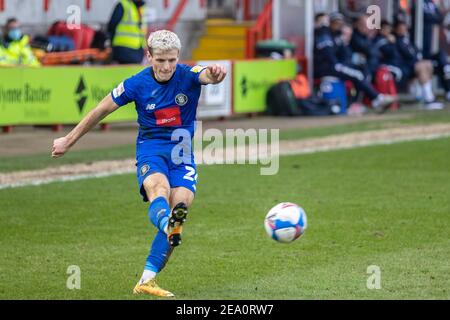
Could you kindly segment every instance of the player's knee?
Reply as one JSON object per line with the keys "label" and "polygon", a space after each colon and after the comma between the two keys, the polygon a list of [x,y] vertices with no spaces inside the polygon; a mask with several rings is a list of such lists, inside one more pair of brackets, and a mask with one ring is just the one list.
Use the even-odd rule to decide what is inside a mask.
{"label": "player's knee", "polygon": [[144,180],[143,185],[144,188],[148,198],[151,201],[156,198],[161,197],[165,197],[163,198],[169,199],[170,193],[170,189],[169,185],[167,181],[163,176],[157,174],[150,176]]}
{"label": "player's knee", "polygon": [[192,203],[194,199],[194,195],[191,191],[188,191],[184,192],[175,192],[177,193],[171,195],[171,204],[170,202],[171,207],[175,207],[177,204],[182,203],[183,203],[189,207]]}
{"label": "player's knee", "polygon": [[147,196],[150,201],[159,197],[165,197],[163,198],[169,199],[170,191],[169,187],[164,184],[160,183],[162,184],[156,183],[158,184],[144,184],[144,188],[146,192]]}
{"label": "player's knee", "polygon": [[150,194],[150,199],[154,199],[159,197],[163,197],[167,199],[169,198],[170,190],[167,186],[163,185],[155,185],[154,187],[150,188],[151,189],[147,191],[147,194]]}

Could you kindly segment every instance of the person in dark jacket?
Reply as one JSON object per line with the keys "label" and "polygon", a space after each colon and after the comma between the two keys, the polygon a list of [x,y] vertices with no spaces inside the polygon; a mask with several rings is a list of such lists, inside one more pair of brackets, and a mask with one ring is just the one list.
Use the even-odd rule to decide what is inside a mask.
{"label": "person in dark jacket", "polygon": [[[431,59],[432,55],[433,55],[432,50],[433,35],[435,26],[440,25],[443,21],[443,16],[433,0],[423,0],[423,46],[422,51],[425,59]],[[412,7],[412,19],[413,23],[415,22],[416,4],[417,3],[413,2]],[[417,26],[413,25],[412,39],[414,39]]]}
{"label": "person in dark jacket", "polygon": [[315,36],[314,55],[314,76],[317,80],[328,76],[335,77],[344,81],[349,80],[355,85],[356,89],[365,93],[372,102],[373,107],[377,110],[381,111],[387,106],[396,100],[390,96],[381,94],[375,90],[363,72],[346,63],[346,61],[338,60],[338,52],[339,46],[337,45],[331,29],[326,25],[318,25],[314,32]]}
{"label": "person in dark jacket", "polygon": [[351,47],[354,53],[356,58],[354,60],[355,63],[362,66],[366,66],[368,72],[373,76],[376,72],[379,66],[378,55],[373,45],[372,40],[370,37],[370,31],[368,27],[368,21],[369,15],[363,14],[356,19],[354,26],[354,30],[351,42]]}
{"label": "person in dark jacket", "polygon": [[373,41],[374,47],[378,54],[378,59],[381,64],[387,66],[388,68],[394,76],[397,84],[402,85],[406,80],[408,76],[404,74],[404,70],[400,66],[400,55],[398,51],[396,43],[396,39],[392,32],[392,26],[388,21],[384,20],[381,23],[381,27]]}
{"label": "person in dark jacket", "polygon": [[418,91],[420,89],[419,95],[425,103],[425,107],[429,109],[439,109],[443,108],[443,104],[437,103],[432,86],[432,80],[434,69],[432,61],[423,59],[423,55],[410,39],[407,24],[405,21],[400,20],[395,22],[394,29],[396,40],[396,46],[400,58],[399,62],[400,62],[399,66],[403,73],[406,82],[416,78],[417,78],[419,85]]}
{"label": "person in dark jacket", "polygon": [[328,14],[322,12],[315,14],[314,25],[314,29],[317,29],[321,27],[326,26],[328,27],[330,24],[329,18]]}
{"label": "person in dark jacket", "polygon": [[[441,48],[437,52],[433,52],[432,47],[434,36],[434,27],[441,25],[444,19],[443,15],[436,4],[433,0],[424,0],[423,5],[424,18],[423,35],[423,45],[422,52],[424,59],[431,60],[433,63],[435,74],[438,76],[443,87],[446,92],[446,99],[450,102],[450,66],[447,55]],[[416,26],[413,24],[411,41],[415,38]],[[412,7],[413,17],[412,21],[415,22],[415,3],[414,1]]]}
{"label": "person in dark jacket", "polygon": [[[408,27],[405,21],[397,21],[394,27],[394,29],[396,40],[396,46],[400,56],[402,69],[406,76],[406,77],[410,77],[414,75],[416,68],[416,64],[423,61],[424,62],[422,53],[420,51],[414,44],[410,39],[408,33]],[[428,61],[428,65],[432,73],[433,71],[431,62]]]}
{"label": "person in dark jacket", "polygon": [[330,29],[335,42],[337,48],[336,51],[338,61],[345,64],[350,65],[352,64],[352,55],[353,53],[350,46],[350,43],[353,32],[353,30],[346,25],[344,17],[341,13],[336,12],[330,14]]}

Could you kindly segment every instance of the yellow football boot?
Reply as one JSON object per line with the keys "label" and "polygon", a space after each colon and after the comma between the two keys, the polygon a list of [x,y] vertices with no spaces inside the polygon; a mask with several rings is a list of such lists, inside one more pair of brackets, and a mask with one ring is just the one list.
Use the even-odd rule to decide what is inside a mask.
{"label": "yellow football boot", "polygon": [[160,297],[174,297],[174,294],[170,292],[159,287],[154,278],[150,279],[145,282],[141,284],[138,282],[133,291],[134,294],[146,294],[155,296]]}

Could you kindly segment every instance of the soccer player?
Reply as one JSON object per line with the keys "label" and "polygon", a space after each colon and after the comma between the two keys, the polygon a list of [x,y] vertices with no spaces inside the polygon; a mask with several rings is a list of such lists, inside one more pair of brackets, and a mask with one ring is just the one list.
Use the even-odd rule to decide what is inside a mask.
{"label": "soccer player", "polygon": [[54,158],[61,157],[86,133],[102,119],[119,108],[134,101],[138,115],[139,130],[136,147],[137,175],[140,192],[145,202],[150,201],[148,212],[150,220],[158,230],[150,250],[142,276],[132,292],[136,294],[147,294],[162,297],[174,297],[172,293],[159,287],[155,280],[156,275],[163,269],[174,248],[181,243],[182,226],[186,219],[188,208],[193,201],[196,190],[197,173],[191,146],[198,103],[201,91],[201,85],[218,84],[226,77],[227,72],[224,67],[216,64],[205,67],[198,66],[192,67],[178,63],[181,48],[181,44],[177,35],[171,31],[161,30],[150,34],[148,41],[148,56],[151,66],[121,83],[92,110],[86,116],[73,130],[64,137],[54,140],[52,154]]}

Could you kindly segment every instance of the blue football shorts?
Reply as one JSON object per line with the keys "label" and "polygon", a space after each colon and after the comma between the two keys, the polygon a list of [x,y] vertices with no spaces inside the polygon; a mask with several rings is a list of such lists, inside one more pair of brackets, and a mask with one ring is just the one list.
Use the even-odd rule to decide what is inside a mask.
{"label": "blue football shorts", "polygon": [[145,203],[149,201],[143,185],[145,179],[150,175],[156,173],[164,174],[167,178],[171,188],[184,187],[196,194],[197,172],[193,153],[183,154],[179,157],[174,158],[172,152],[176,144],[166,140],[144,140],[138,142],[136,148],[136,158],[137,176],[140,193]]}

